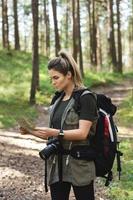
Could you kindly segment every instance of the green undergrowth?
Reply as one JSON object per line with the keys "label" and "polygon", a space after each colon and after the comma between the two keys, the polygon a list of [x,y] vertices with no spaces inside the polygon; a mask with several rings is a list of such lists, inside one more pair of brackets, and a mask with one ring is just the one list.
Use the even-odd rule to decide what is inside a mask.
{"label": "green undergrowth", "polygon": [[123,125],[121,126],[132,127],[133,129],[133,90],[132,90],[127,98],[123,101],[118,110],[117,118],[119,119],[119,124]]}
{"label": "green undergrowth", "polygon": [[122,83],[125,79],[132,79],[133,75],[133,72],[121,74],[116,73],[102,72],[98,72],[98,73],[91,71],[87,70],[85,73],[85,77],[84,82],[85,85],[91,87],[102,85],[104,86],[105,85],[118,84]]}
{"label": "green undergrowth", "polygon": [[[0,87],[0,128],[8,128],[14,126],[17,122],[17,120],[22,117],[20,116],[25,116],[31,119],[35,119],[37,116],[37,111],[35,107],[30,105],[29,104],[30,88],[31,84],[32,66],[32,57],[31,53],[28,53],[16,51],[8,51],[4,50],[6,51],[0,51],[0,78],[1,82]],[[40,58],[41,74],[45,74],[46,68],[45,68],[47,60],[46,58],[41,56]]]}
{"label": "green undergrowth", "polygon": [[[6,128],[10,127],[14,125],[17,117],[21,117],[21,115],[25,115],[29,114],[29,118],[36,118],[37,112],[34,106],[29,105],[29,100],[31,83],[32,69],[32,57],[31,53],[27,53],[22,51],[9,50],[11,51],[4,50],[0,50],[0,78],[1,82],[0,87],[0,128]],[[40,90],[36,94],[36,100],[37,104],[48,105],[50,101],[51,97],[54,93],[54,89],[52,88],[48,74],[47,65],[48,59],[45,57],[40,55],[40,62],[39,66],[40,68],[39,72],[40,78]],[[106,73],[102,72],[100,73],[96,73],[89,71],[85,71],[84,84],[88,87],[99,85],[103,85],[112,84],[120,82],[125,78],[130,78],[133,74],[130,73],[122,75],[110,73]]]}
{"label": "green undergrowth", "polygon": [[[25,116],[33,121],[38,115],[36,107],[29,104],[29,97],[31,81],[32,65],[32,55],[29,53],[21,52],[11,50],[13,51],[0,51],[0,106],[0,128],[8,128],[16,125],[18,119]],[[120,146],[121,150],[124,154],[122,158],[122,174],[120,182],[116,179],[118,179],[117,174],[115,174],[113,183],[111,185],[107,190],[109,196],[111,200],[133,200],[133,194],[132,190],[133,186],[133,152],[132,154],[133,146],[133,140],[123,140]],[[125,80],[133,77],[133,73],[127,73],[122,75],[118,74],[103,72],[99,73],[95,73],[90,71],[85,71],[85,77],[84,82],[86,86],[90,87],[98,85],[118,84]],[[40,91],[36,94],[37,100],[37,104],[42,104],[49,105],[50,99],[54,92],[54,90],[51,85],[47,69],[47,63],[48,59],[46,57],[40,56]],[[118,109],[118,114],[121,124],[127,126],[133,122],[133,111],[132,113],[133,105],[133,97],[131,94],[121,105],[119,111]]]}
{"label": "green undergrowth", "polygon": [[13,126],[13,125],[17,125],[18,124],[18,120],[23,117],[25,117],[29,119],[34,120],[37,116],[37,112],[35,106],[29,106],[29,104],[28,103],[23,101],[18,103],[19,102],[17,102],[13,100],[13,102],[11,101],[5,102],[7,101],[0,101],[0,128],[9,128]]}
{"label": "green undergrowth", "polygon": [[133,200],[133,152],[132,154],[133,146],[133,140],[125,139],[127,140],[122,140],[120,144],[120,149],[123,153],[123,155],[121,158],[121,163],[122,169],[120,181],[118,178],[116,162],[115,163],[114,170],[113,168],[114,173],[114,177],[112,182],[110,186],[107,190],[109,196],[111,200]]}

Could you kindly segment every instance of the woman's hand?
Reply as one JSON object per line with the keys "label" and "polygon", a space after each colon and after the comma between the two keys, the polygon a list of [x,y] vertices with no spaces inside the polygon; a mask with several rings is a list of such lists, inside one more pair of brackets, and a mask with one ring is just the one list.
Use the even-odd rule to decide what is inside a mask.
{"label": "woman's hand", "polygon": [[24,135],[29,134],[40,138],[45,140],[49,137],[53,136],[57,136],[59,131],[56,129],[54,129],[46,127],[35,127],[34,130],[30,131],[27,130],[21,127],[20,126],[20,131],[22,135]]}
{"label": "woman's hand", "polygon": [[38,133],[40,135],[44,136],[46,138],[53,136],[57,136],[58,134],[58,130],[46,127],[36,127],[34,133],[37,134]]}
{"label": "woman's hand", "polygon": [[30,134],[29,132],[22,127],[19,128],[21,134],[23,135]]}

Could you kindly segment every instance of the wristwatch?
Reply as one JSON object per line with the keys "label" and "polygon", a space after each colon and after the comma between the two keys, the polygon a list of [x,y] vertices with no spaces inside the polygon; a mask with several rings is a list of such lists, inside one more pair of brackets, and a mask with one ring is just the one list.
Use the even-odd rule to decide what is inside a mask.
{"label": "wristwatch", "polygon": [[60,132],[58,134],[59,139],[63,139],[64,135],[64,134],[63,130],[60,130]]}

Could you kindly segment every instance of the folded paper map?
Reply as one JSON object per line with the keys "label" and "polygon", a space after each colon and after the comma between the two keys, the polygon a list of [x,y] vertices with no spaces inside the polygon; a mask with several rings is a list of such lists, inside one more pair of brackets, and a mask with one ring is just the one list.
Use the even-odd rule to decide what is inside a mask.
{"label": "folded paper map", "polygon": [[26,131],[30,133],[31,132],[35,129],[35,124],[28,119],[23,117],[24,118],[19,119],[18,122],[19,126],[26,130]]}

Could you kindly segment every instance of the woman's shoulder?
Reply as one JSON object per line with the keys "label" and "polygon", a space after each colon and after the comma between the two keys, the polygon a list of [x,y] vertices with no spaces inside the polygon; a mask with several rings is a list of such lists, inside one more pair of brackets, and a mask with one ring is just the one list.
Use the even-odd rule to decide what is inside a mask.
{"label": "woman's shoulder", "polygon": [[89,104],[91,103],[96,104],[96,99],[95,95],[91,92],[87,93],[86,93],[82,95],[81,94],[80,100],[82,105],[86,104],[84,105]]}
{"label": "woman's shoulder", "polygon": [[93,92],[93,90],[92,92],[89,88],[85,87],[81,87],[83,88],[79,88],[75,90],[74,89],[73,96],[76,100],[81,100],[84,99],[82,100],[86,99],[85,100],[89,99],[96,100],[95,95]]}

